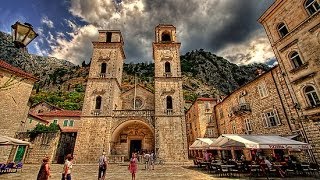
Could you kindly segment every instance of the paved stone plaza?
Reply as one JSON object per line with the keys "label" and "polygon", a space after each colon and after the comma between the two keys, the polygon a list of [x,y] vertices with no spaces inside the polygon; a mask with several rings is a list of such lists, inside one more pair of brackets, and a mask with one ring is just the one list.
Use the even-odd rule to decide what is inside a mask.
{"label": "paved stone plaza", "polygon": [[[196,180],[219,179],[229,179],[227,178],[220,178],[211,174],[208,174],[206,171],[190,166],[160,165],[156,166],[154,170],[148,170],[150,171],[143,170],[143,166],[139,164],[139,167],[136,179],[139,180],[152,180],[156,179],[163,180]],[[97,180],[97,169],[96,165],[92,164],[75,164],[73,168],[72,179],[75,180]],[[12,173],[4,174],[0,175],[0,179],[21,180],[35,180],[39,169],[40,165],[30,164],[26,164],[21,172],[20,170],[16,173]],[[131,175],[127,169],[127,164],[110,164],[109,168],[107,172],[107,179],[112,180],[131,180]],[[63,165],[58,164],[54,164],[50,166],[52,175],[50,180],[61,180],[61,172]],[[311,180],[316,178],[307,178],[303,177],[304,180],[310,179]],[[301,177],[296,178],[287,178],[290,179],[301,179]],[[248,177],[244,177],[240,179],[250,179]],[[272,179],[281,179],[279,178],[269,178]],[[257,178],[260,179],[267,179],[265,178]],[[240,178],[231,178],[234,179],[238,179]]]}

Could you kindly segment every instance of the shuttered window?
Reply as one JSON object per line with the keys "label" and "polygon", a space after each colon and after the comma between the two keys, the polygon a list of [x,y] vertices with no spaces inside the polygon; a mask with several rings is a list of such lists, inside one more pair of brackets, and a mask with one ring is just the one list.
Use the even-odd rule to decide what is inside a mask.
{"label": "shuttered window", "polygon": [[273,110],[262,113],[261,115],[264,127],[266,128],[275,127],[281,125],[281,121],[279,117],[278,113],[276,109],[273,109]]}

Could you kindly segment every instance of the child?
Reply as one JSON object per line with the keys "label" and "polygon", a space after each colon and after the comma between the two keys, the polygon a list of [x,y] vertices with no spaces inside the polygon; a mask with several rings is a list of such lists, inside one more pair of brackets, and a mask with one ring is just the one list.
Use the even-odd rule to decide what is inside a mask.
{"label": "child", "polygon": [[132,153],[132,158],[130,159],[130,163],[128,169],[132,174],[132,180],[135,180],[135,175],[137,171],[137,165],[138,167],[137,163],[138,159],[137,161],[136,154],[134,153]]}

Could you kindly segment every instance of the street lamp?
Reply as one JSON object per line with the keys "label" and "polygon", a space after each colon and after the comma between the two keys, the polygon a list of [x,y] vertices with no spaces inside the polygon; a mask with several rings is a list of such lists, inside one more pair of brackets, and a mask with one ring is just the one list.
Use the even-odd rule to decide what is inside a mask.
{"label": "street lamp", "polygon": [[21,24],[20,22],[16,22],[15,24],[11,26],[12,30],[12,34],[13,40],[15,47],[20,48],[24,48],[34,39],[39,35],[33,30],[33,29],[32,25],[28,23]]}

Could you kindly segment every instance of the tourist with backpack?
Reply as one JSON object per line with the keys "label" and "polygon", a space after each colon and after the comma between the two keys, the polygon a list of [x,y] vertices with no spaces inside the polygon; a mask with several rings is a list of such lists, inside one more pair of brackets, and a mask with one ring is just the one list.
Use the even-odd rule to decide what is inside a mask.
{"label": "tourist with backpack", "polygon": [[105,176],[108,164],[106,154],[107,153],[103,152],[99,159],[99,167],[98,180],[104,180],[105,178]]}

